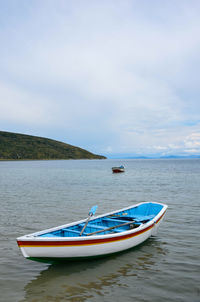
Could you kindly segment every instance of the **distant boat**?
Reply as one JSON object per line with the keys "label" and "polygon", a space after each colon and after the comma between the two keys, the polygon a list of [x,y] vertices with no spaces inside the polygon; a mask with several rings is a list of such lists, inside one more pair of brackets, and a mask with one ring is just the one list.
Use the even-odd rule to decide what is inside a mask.
{"label": "distant boat", "polygon": [[125,172],[125,169],[123,165],[122,165],[118,167],[112,167],[112,172],[114,173],[118,173]]}
{"label": "distant boat", "polygon": [[68,260],[68,261],[100,257],[123,251],[138,245],[148,239],[150,236],[155,235],[167,209],[167,205],[160,203],[144,202],[115,211],[94,217],[92,217],[95,213],[97,206],[93,207],[89,213],[89,217],[83,220],[34,233],[17,238],[18,245],[24,257],[35,261],[52,262],[63,260]]}

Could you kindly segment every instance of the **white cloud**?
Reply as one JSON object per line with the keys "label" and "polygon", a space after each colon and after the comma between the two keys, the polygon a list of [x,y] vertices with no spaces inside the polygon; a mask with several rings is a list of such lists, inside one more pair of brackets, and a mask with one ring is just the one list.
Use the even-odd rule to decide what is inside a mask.
{"label": "white cloud", "polygon": [[193,133],[186,137],[185,141],[184,139],[184,144],[187,151],[187,152],[192,153],[200,153],[200,132],[198,133]]}
{"label": "white cloud", "polygon": [[50,108],[47,100],[43,99],[37,95],[23,90],[18,87],[8,85],[4,83],[0,83],[1,98],[0,101],[0,120],[2,121],[4,120],[8,122],[12,122],[14,121],[18,123],[25,124],[31,124],[42,125],[49,122],[47,114],[47,108]]}

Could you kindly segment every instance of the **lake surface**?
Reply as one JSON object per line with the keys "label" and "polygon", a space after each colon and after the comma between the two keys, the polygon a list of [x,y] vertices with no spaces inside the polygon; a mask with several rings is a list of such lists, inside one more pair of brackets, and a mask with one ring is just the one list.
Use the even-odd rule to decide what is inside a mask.
{"label": "lake surface", "polygon": [[[52,161],[36,161],[0,162],[0,233],[1,237],[0,254],[0,301],[5,302],[80,302],[121,301],[125,302],[134,301],[140,302],[151,301],[187,301],[200,302],[200,160],[174,160],[138,160],[86,160]],[[165,203],[169,206],[164,220],[160,227],[158,234],[139,246],[121,254],[97,260],[53,265],[34,262],[24,259],[16,243],[16,237],[51,227],[86,218],[91,206],[98,204],[97,214],[101,214],[137,203],[142,201],[152,201]],[[126,172],[121,174],[112,174],[111,166],[125,164]]]}

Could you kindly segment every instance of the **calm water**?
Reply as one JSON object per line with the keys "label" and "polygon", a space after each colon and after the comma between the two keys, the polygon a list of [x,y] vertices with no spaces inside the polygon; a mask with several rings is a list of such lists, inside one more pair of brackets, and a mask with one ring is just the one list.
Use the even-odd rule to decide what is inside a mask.
{"label": "calm water", "polygon": [[[190,301],[195,302],[200,301],[200,160],[126,160],[120,161],[110,160],[71,161],[38,161],[16,162],[0,162],[0,232],[1,236],[0,255],[0,302],[60,302],[67,301],[71,302],[132,301],[142,302],[147,301]],[[118,255],[98,260],[60,265],[51,265],[34,262],[25,259],[19,250],[15,238],[22,235],[87,217],[87,213],[92,206],[98,204],[98,214],[124,207],[142,201],[149,201],[164,202],[169,206],[165,220],[161,226],[157,236],[150,239],[138,247]],[[125,174],[111,174],[111,166],[125,164],[126,170]]]}

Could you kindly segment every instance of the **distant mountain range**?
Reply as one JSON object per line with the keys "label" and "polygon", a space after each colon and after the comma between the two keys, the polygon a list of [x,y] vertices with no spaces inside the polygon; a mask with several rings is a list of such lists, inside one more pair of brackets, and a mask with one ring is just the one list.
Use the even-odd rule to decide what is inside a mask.
{"label": "distant mountain range", "polygon": [[133,156],[120,154],[121,155],[112,155],[108,157],[111,159],[185,159],[200,158],[200,155],[168,155],[164,156],[158,155],[146,155],[148,156],[140,155],[142,156],[137,155]]}
{"label": "distant mountain range", "polygon": [[189,158],[187,159],[192,158],[190,159],[195,158],[200,158],[200,155],[171,155],[167,156],[163,156],[159,158],[167,158],[165,159],[169,158],[170,160],[170,158],[174,159],[173,158],[175,159],[178,158],[176,159],[180,158],[184,159],[185,157],[185,159]]}
{"label": "distant mountain range", "polygon": [[10,132],[0,131],[0,160],[34,160],[67,159],[105,159],[106,157],[99,155],[94,154],[84,149],[68,144],[58,141],[46,138],[28,135]]}

